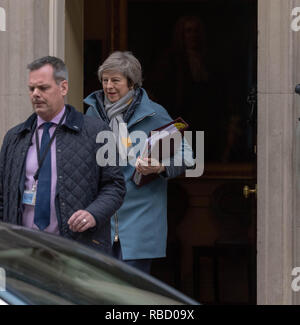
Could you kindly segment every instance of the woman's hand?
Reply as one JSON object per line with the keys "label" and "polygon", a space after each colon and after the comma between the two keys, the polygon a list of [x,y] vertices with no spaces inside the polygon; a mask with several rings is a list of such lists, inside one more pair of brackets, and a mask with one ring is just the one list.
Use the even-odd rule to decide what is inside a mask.
{"label": "woman's hand", "polygon": [[165,166],[164,166],[155,159],[153,158],[141,158],[139,156],[136,162],[136,170],[143,175],[155,174],[159,174],[164,171],[165,171]]}

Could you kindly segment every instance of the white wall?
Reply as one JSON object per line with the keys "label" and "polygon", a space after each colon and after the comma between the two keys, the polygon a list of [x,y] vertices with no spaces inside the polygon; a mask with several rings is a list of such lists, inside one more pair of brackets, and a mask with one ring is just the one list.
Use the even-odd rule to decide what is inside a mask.
{"label": "white wall", "polygon": [[0,143],[2,143],[3,136],[9,128],[25,120],[32,110],[28,95],[27,86],[27,81],[28,73],[26,67],[28,63],[41,56],[47,55],[49,51],[49,29],[48,31],[49,20],[48,16],[49,6],[48,0],[1,0],[1,7],[5,8],[6,16],[6,31],[0,31],[0,49],[1,53],[0,58]]}

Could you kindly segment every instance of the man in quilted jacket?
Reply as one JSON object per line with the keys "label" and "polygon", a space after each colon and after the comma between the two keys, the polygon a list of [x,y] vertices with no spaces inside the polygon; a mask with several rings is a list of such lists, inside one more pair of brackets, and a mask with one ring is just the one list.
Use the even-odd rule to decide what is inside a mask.
{"label": "man in quilted jacket", "polygon": [[29,73],[28,88],[34,112],[27,120],[8,131],[3,142],[0,157],[0,221],[21,225],[34,229],[51,233],[76,240],[110,254],[110,218],[121,205],[126,191],[123,175],[118,166],[109,166],[101,167],[97,164],[96,155],[101,145],[95,141],[99,132],[109,130],[105,124],[84,115],[71,106],[65,104],[65,97],[68,92],[68,74],[64,62],[58,58],[48,56],[36,60],[28,65]]}

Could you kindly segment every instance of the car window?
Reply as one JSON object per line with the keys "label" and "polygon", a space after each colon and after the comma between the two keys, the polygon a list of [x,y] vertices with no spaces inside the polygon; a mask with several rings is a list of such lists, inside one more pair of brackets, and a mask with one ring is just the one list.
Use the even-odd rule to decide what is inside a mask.
{"label": "car window", "polygon": [[117,272],[108,272],[113,267],[101,268],[98,265],[94,265],[89,259],[79,259],[77,255],[68,255],[41,244],[37,245],[35,241],[24,242],[24,239],[16,237],[11,245],[7,244],[10,237],[1,232],[0,243],[0,266],[6,271],[6,285],[7,289],[29,304],[147,304],[176,304],[180,302],[150,291],[139,286],[135,286],[123,278],[117,276]]}

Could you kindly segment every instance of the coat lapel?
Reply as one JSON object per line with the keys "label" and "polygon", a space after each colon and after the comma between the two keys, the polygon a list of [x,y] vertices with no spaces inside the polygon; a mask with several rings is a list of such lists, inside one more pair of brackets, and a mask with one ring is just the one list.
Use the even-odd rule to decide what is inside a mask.
{"label": "coat lapel", "polygon": [[146,118],[152,116],[156,114],[155,110],[149,105],[149,101],[150,101],[144,89],[142,89],[143,94],[142,95],[142,99],[140,103],[128,123],[128,129],[132,127]]}

